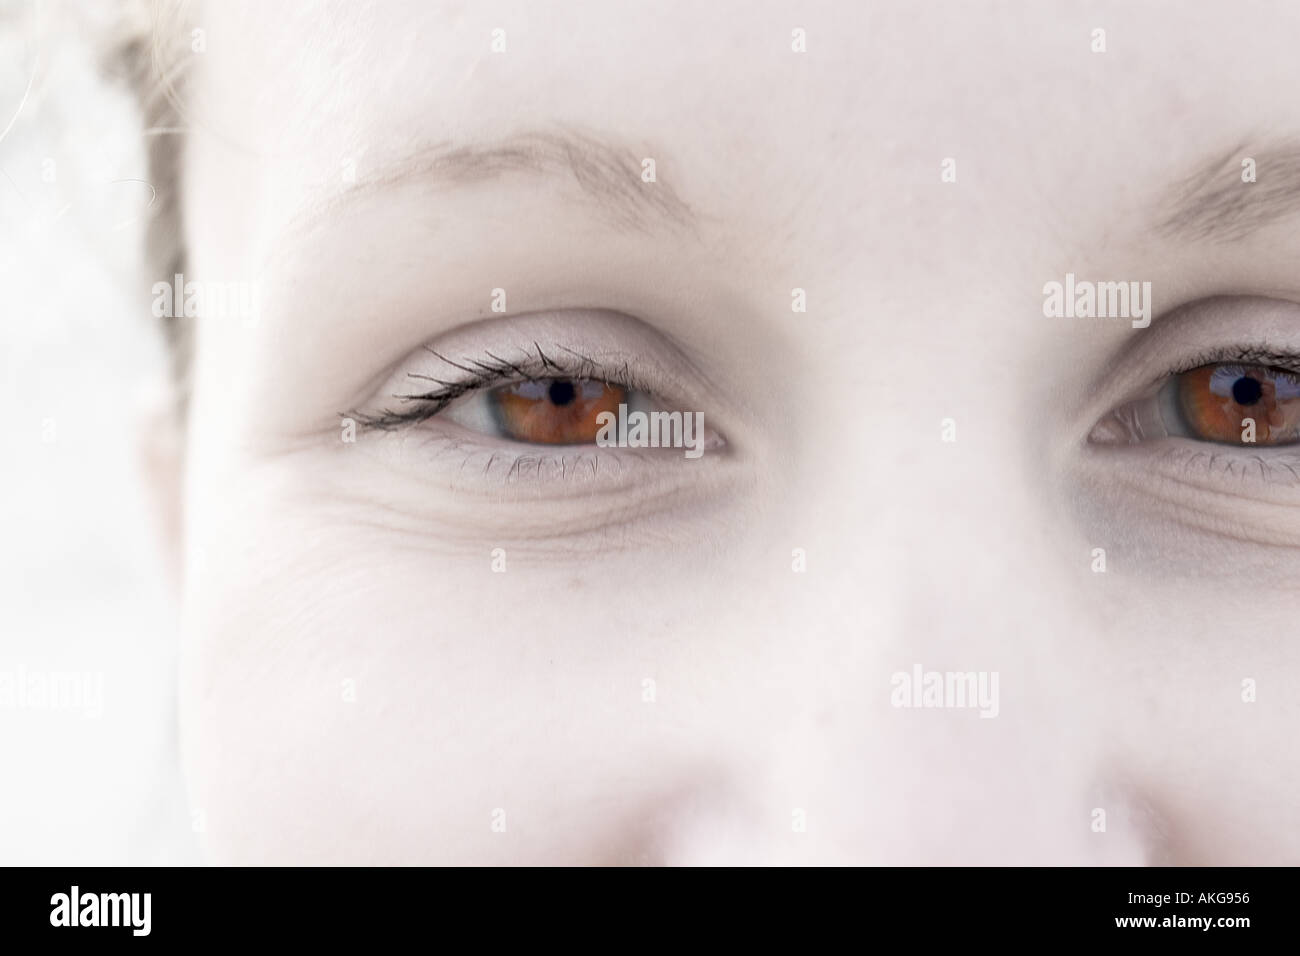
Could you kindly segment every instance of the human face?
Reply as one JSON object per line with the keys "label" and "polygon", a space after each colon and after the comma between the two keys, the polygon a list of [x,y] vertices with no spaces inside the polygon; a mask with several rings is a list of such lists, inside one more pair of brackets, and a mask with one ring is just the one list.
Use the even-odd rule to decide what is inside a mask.
{"label": "human face", "polygon": [[[1184,434],[1140,440],[1096,426],[1199,357],[1256,346],[1300,353],[1293,112],[1296,10],[1205,2],[1196,17],[1131,5],[836,3],[806,7],[747,2],[564,3],[213,5],[196,16],[206,47],[192,62],[184,202],[192,279],[256,285],[255,321],[199,316],[186,476],[184,753],[208,851],[218,862],[1298,863],[1295,738],[1300,647],[1290,636],[1300,550],[1295,450],[1204,444]],[[441,403],[393,398],[473,385],[499,362],[523,365],[519,379],[624,385],[645,404],[701,413],[711,441],[704,452],[525,443],[501,432],[501,391],[466,393],[419,422],[387,414]],[[1046,317],[1050,282],[1150,282],[1149,316]],[[976,674],[982,706],[923,694],[931,672]],[[1245,156],[1258,161],[1257,183],[1238,177]]]}

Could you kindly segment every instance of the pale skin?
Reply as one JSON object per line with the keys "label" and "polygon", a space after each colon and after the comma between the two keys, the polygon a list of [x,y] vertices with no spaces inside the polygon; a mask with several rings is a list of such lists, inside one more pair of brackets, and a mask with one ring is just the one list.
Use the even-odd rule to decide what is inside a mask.
{"label": "pale skin", "polygon": [[[223,2],[197,13],[208,47],[193,66],[183,190],[191,278],[261,283],[258,322],[200,318],[183,485],[183,749],[192,802],[212,861],[247,863],[1300,863],[1296,594],[1300,556],[1300,483],[1281,465],[1254,479],[1253,450],[1213,447],[1242,463],[1230,472],[1180,464],[1195,443],[1090,446],[1092,425],[1192,354],[1256,341],[1300,352],[1300,229],[1281,213],[1232,239],[1160,229],[1171,188],[1244,143],[1259,153],[1260,187],[1295,114],[1297,9],[1208,3],[1197,16],[1121,6],[1023,5],[1014,17],[956,2],[929,13],[911,4],[648,3],[638,7],[567,0],[542,16],[525,4],[475,4],[454,14],[427,3],[304,4],[300,14]],[[449,371],[432,356],[520,355],[532,342],[616,361],[704,420],[726,443],[701,456],[523,448],[443,419],[343,440],[342,418],[389,408],[409,375]],[[402,159],[573,134],[610,150],[612,187],[586,188],[556,160],[486,172]],[[1044,318],[1041,287],[1066,275],[1152,282],[1155,321]],[[891,707],[891,674],[926,669],[999,672],[999,714]],[[1218,306],[1179,318],[1178,307],[1219,295]],[[793,28],[806,29],[807,53],[791,51]],[[491,312],[494,288],[506,289],[508,312]]]}

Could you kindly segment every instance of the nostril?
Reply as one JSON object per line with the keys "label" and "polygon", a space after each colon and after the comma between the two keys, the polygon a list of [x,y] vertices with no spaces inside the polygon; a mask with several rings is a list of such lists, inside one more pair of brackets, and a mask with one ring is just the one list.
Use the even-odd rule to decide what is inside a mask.
{"label": "nostril", "polygon": [[1090,855],[1095,866],[1153,866],[1174,865],[1169,820],[1149,797],[1131,783],[1111,780],[1098,785],[1088,814]]}

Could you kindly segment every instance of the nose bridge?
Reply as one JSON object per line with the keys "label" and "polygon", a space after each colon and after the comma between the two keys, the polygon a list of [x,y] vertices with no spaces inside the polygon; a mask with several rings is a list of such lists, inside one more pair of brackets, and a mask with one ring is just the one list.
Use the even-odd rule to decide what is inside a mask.
{"label": "nose bridge", "polygon": [[1045,535],[1040,503],[1033,488],[1023,478],[1016,452],[1005,443],[972,436],[951,445],[936,442],[934,448],[918,452],[907,479],[896,492],[880,496],[890,503],[873,519],[875,556],[868,571],[871,596],[886,617],[887,634],[900,642],[961,650],[998,634],[1042,626],[1052,602],[1042,599],[1056,589],[1057,545]]}
{"label": "nose bridge", "polygon": [[[878,689],[898,671],[974,673],[988,697],[995,692],[1036,693],[1045,677],[1062,664],[1076,617],[1070,612],[1080,575],[1089,575],[1086,550],[1061,534],[1061,523],[1053,518],[1050,465],[1026,452],[1036,444],[1034,409],[1022,407],[1015,396],[972,387],[984,373],[977,360],[935,367],[917,389],[933,398],[915,413],[877,416],[868,425],[870,447],[852,470],[857,473],[850,525],[860,531],[843,553],[841,589],[852,601],[834,618],[859,620],[858,630],[830,637],[828,643],[841,649],[843,666],[831,674],[835,680],[863,681]],[[834,631],[839,621],[828,618],[826,627]]]}
{"label": "nose bridge", "polygon": [[[808,532],[809,620],[803,640],[818,651],[797,660],[789,684],[800,689],[774,727],[765,753],[764,792],[773,795],[768,820],[803,812],[807,843],[778,842],[781,848],[818,846],[821,855],[856,842],[860,858],[907,863],[1001,859],[1011,862],[1099,862],[1085,838],[1098,764],[1064,687],[1081,633],[1068,595],[1080,591],[1074,575],[1090,575],[1086,549],[1060,537],[1052,512],[1050,463],[1029,456],[1039,422],[1015,397],[966,388],[956,358],[949,376],[936,368],[907,395],[908,378],[855,383],[857,406],[874,409],[849,428],[847,419],[829,423],[819,437],[855,435],[834,466],[809,477],[801,525]],[[1107,859],[1133,862],[1143,853],[1138,843],[1111,836]],[[831,827],[839,841],[818,842],[819,828]]]}
{"label": "nose bridge", "polygon": [[886,359],[847,383],[836,399],[850,411],[819,426],[816,438],[840,449],[835,466],[804,475],[802,524],[816,530],[807,561],[827,575],[827,600],[838,604],[825,626],[857,628],[876,648],[894,643],[959,651],[974,646],[992,630],[1016,632],[1045,626],[1062,602],[1073,543],[1048,533],[1061,524],[1053,516],[1051,462],[1034,459],[1043,415],[1011,391],[992,388],[987,356],[941,355],[924,368],[912,369]]}

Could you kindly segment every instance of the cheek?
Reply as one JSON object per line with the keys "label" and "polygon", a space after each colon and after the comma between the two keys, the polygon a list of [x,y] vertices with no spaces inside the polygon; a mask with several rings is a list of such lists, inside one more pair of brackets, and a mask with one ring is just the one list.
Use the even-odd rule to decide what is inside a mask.
{"label": "cheek", "polygon": [[[1294,687],[1300,672],[1300,653],[1278,641],[1276,636],[1290,632],[1294,594],[1263,602],[1253,588],[1204,588],[1198,597],[1173,588],[1163,593],[1145,589],[1122,598],[1125,606],[1149,605],[1150,618],[1093,635],[1100,648],[1097,688],[1111,701],[1101,721],[1103,739],[1134,780],[1140,780],[1152,807],[1160,809],[1161,831],[1171,862],[1180,865],[1284,865],[1300,857],[1300,804],[1292,798],[1296,753],[1292,737],[1279,729],[1298,726],[1300,707],[1284,688]],[[1122,684],[1113,663],[1123,661]]]}
{"label": "cheek", "polygon": [[204,567],[187,590],[182,686],[182,742],[194,811],[204,814],[206,848],[220,862],[249,863],[295,860],[322,862],[400,857],[404,846],[391,814],[417,787],[435,815],[439,790],[418,777],[426,769],[431,776],[446,772],[434,747],[417,762],[402,754],[424,731],[413,701],[432,688],[420,687],[420,670],[396,661],[403,636],[382,612],[396,597],[377,584],[390,575],[392,559],[362,548],[349,548],[345,533],[308,534],[291,509],[270,513],[247,512],[247,524],[225,523],[218,534],[201,539]]}
{"label": "cheek", "polygon": [[644,837],[632,825],[689,785],[698,746],[652,722],[644,679],[672,688],[681,720],[699,726],[714,702],[696,690],[706,680],[694,665],[708,646],[708,621],[677,621],[661,601],[628,600],[611,582],[625,577],[617,567],[559,573],[511,561],[505,574],[492,571],[491,548],[426,549],[408,535],[379,530],[371,512],[258,488],[196,524],[195,553],[202,554],[187,590],[182,709],[183,748],[193,804],[208,853],[222,863],[609,862],[611,857],[638,858]]}

